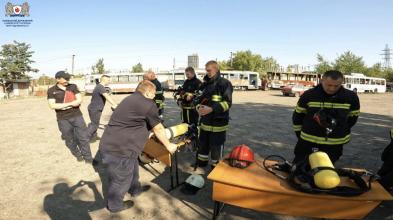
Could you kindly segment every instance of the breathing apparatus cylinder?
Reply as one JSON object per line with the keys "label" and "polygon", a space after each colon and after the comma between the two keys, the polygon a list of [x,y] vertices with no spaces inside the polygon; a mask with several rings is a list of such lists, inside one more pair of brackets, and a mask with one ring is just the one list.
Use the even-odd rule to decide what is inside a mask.
{"label": "breathing apparatus cylinder", "polygon": [[188,124],[184,123],[181,124],[177,125],[176,125],[165,129],[166,137],[169,139],[171,139],[179,136],[185,134],[188,130]]}
{"label": "breathing apparatus cylinder", "polygon": [[311,170],[316,170],[317,172],[313,175],[314,182],[316,186],[322,189],[331,189],[337,187],[340,183],[340,178],[336,171],[335,172],[334,167],[329,157],[325,152],[318,151],[309,155],[309,161],[311,168]]}

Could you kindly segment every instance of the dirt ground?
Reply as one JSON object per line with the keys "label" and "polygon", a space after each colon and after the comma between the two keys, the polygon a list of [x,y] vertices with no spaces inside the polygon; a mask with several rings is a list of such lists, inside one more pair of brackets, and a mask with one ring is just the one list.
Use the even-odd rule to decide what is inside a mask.
{"label": "dirt ground", "polygon": [[[32,97],[28,98],[0,102],[0,184],[0,219],[161,219],[211,219],[213,204],[211,197],[211,182],[207,183],[206,187],[195,196],[185,196],[177,189],[168,193],[169,186],[169,172],[162,164],[155,164],[151,167],[140,168],[141,182],[152,184],[152,189],[134,200],[135,204],[133,208],[112,216],[104,207],[102,189],[102,180],[105,184],[105,171],[99,167],[95,169],[90,165],[76,161],[61,140],[55,117],[55,112],[49,109],[45,98]],[[234,103],[231,111],[230,131],[227,136],[226,153],[235,145],[244,143],[250,146],[261,156],[272,154],[280,154],[291,159],[296,139],[291,127],[291,115],[298,98],[281,96],[279,91],[234,92]],[[363,167],[376,171],[381,164],[379,157],[383,149],[388,143],[388,130],[393,127],[393,93],[388,94],[361,94],[361,115],[358,122],[354,128],[352,141],[345,148],[344,154],[338,166]],[[260,213],[226,205],[220,219],[306,219],[304,218]],[[170,94],[166,93],[165,125],[170,126],[180,122],[179,111]],[[384,202],[365,219],[393,219],[393,202]],[[192,172],[193,152],[180,152],[180,179],[183,180]],[[111,110],[106,105],[101,122],[100,137],[111,114]],[[85,120],[89,122],[87,107],[91,97],[85,95],[82,108]],[[93,154],[97,152],[98,142],[90,144]],[[81,180],[93,182],[82,186],[75,185]],[[115,95],[114,98],[119,101],[127,95]],[[126,199],[132,198],[127,195]]]}

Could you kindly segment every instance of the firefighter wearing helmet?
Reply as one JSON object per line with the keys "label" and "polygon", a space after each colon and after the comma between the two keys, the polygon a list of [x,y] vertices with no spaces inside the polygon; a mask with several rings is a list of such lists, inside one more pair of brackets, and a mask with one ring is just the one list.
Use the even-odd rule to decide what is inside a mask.
{"label": "firefighter wearing helmet", "polygon": [[232,99],[233,87],[229,80],[222,77],[219,70],[219,66],[217,62],[212,60],[212,61],[207,62],[205,66],[207,73],[203,80],[203,84],[201,86],[202,93],[197,99],[197,110],[200,116],[200,126],[199,143],[197,155],[197,166],[204,167],[208,165],[209,157],[209,152],[212,165],[213,168],[222,157],[223,149],[226,136],[226,132],[228,128],[229,116],[229,110],[232,104]]}

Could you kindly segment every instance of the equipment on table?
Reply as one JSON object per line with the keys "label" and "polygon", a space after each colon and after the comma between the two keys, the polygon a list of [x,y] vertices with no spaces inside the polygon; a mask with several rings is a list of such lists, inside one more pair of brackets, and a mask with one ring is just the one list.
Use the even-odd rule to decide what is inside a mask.
{"label": "equipment on table", "polygon": [[328,155],[324,152],[317,151],[309,155],[309,161],[311,169],[310,171],[313,173],[313,180],[316,186],[322,189],[332,189],[336,187],[340,184],[340,178],[335,170],[333,165]]}
{"label": "equipment on table", "polygon": [[[179,186],[178,163],[177,159],[178,155],[177,150],[175,153],[171,154],[161,142],[153,135],[147,142],[144,147],[143,152],[148,158],[144,161],[151,163],[157,161],[161,162],[167,166],[169,166],[171,185],[171,190],[175,189],[174,178],[176,178],[176,185]],[[170,142],[177,145],[178,149],[187,144],[191,143],[196,140],[198,133],[197,127],[194,125],[189,125],[184,123],[174,126],[165,129],[166,136]],[[154,160],[148,159],[150,158],[154,158]]]}
{"label": "equipment on table", "polygon": [[[189,125],[185,123],[184,123],[166,128],[165,131],[166,136],[170,141],[170,142],[178,145],[178,147],[189,144],[193,144],[196,140],[198,133],[197,127],[194,125]],[[149,140],[145,147],[141,156],[140,160],[143,164],[143,161],[150,163],[158,161],[154,159],[157,159],[161,161],[165,158],[167,158],[167,152],[164,147],[163,149],[158,149],[149,144]],[[162,143],[153,135],[152,139],[156,143]],[[167,161],[167,159],[164,160]]]}
{"label": "equipment on table", "polygon": [[232,152],[230,154],[228,159],[231,166],[239,168],[245,168],[255,161],[253,151],[247,146],[243,144],[233,148]]}
{"label": "equipment on table", "polygon": [[189,125],[185,123],[183,123],[181,124],[167,128],[165,129],[166,137],[171,140],[172,139],[177,137],[183,135],[188,132],[188,127]]}
{"label": "equipment on table", "polygon": [[[263,166],[267,171],[288,182],[289,185],[297,190],[302,192],[315,194],[320,193],[325,193],[333,195],[347,197],[360,195],[370,190],[371,188],[371,182],[379,178],[378,176],[368,171],[357,171],[352,169],[342,168],[334,168],[334,167],[326,153],[317,151],[309,155],[308,158],[296,164],[292,164],[283,157],[278,155],[271,155],[266,157],[263,162]],[[355,183],[357,187],[345,186],[340,185],[340,177],[346,177],[350,179]],[[267,160],[278,159],[278,162],[268,165]],[[363,178],[368,177],[367,181]]]}

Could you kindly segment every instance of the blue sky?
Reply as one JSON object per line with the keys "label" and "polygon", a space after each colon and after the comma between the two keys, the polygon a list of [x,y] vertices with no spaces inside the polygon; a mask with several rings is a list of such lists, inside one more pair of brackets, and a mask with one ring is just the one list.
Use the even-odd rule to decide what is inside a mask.
{"label": "blue sky", "polygon": [[[58,70],[66,68],[70,70],[71,62],[71,55],[75,54],[75,71],[87,71],[100,57],[104,58],[105,67],[112,69],[126,69],[139,62],[146,68],[150,68],[163,70],[172,68],[174,57],[176,61],[176,66],[186,66],[187,55],[198,52],[201,66],[209,59],[229,59],[230,52],[249,49],[264,56],[272,56],[285,66],[289,64],[311,65],[316,63],[316,54],[320,53],[332,61],[339,54],[349,49],[356,54],[362,56],[369,66],[382,60],[380,54],[386,43],[393,47],[393,0],[382,1],[342,0],[294,0],[288,1],[278,0],[274,1],[250,0],[181,0],[111,1],[47,1],[29,0],[31,17],[33,21],[30,27],[14,28],[0,24],[0,44],[10,43],[14,40],[30,43],[35,53],[33,59],[37,62],[33,65],[40,70],[39,74],[53,75]],[[2,11],[7,2],[21,5],[24,1],[2,0]],[[4,10],[0,16],[5,19]]]}

